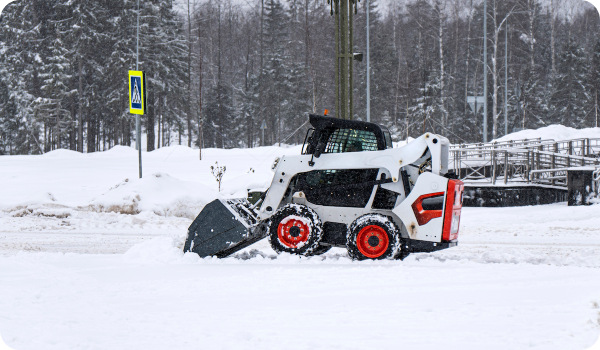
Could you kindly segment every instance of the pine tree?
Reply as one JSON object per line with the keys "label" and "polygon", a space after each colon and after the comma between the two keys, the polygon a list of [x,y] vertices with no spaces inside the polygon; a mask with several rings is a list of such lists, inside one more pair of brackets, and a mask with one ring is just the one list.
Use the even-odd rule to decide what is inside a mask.
{"label": "pine tree", "polygon": [[550,115],[552,123],[559,123],[573,127],[582,127],[586,125],[585,121],[587,113],[586,108],[586,102],[591,99],[589,86],[587,84],[587,74],[589,67],[584,50],[572,37],[564,47],[563,51],[558,60],[558,73],[554,81],[554,90],[550,102],[551,110]]}
{"label": "pine tree", "polygon": [[593,122],[587,124],[596,127],[600,126],[600,102],[599,97],[600,91],[600,38],[598,38],[595,44],[593,54],[592,52],[591,67],[589,71],[588,84],[590,89],[589,94],[589,102],[587,108],[589,117],[585,120],[589,119]]}
{"label": "pine tree", "polygon": [[288,19],[280,0],[267,0],[265,8],[265,25],[264,34],[265,60],[266,64],[262,73],[263,79],[263,93],[265,97],[265,108],[263,114],[266,120],[268,137],[267,137],[271,144],[281,141],[283,124],[282,122],[288,108],[291,95],[289,94],[290,82],[290,58],[286,51],[286,44],[289,39],[289,34],[285,25]]}

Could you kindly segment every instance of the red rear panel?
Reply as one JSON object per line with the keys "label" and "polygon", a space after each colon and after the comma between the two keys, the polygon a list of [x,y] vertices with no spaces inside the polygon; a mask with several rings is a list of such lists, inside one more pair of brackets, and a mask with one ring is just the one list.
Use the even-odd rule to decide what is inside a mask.
{"label": "red rear panel", "polygon": [[464,185],[463,181],[457,180],[449,180],[445,206],[444,221],[442,239],[444,241],[456,241],[458,237],[459,226],[461,213]]}

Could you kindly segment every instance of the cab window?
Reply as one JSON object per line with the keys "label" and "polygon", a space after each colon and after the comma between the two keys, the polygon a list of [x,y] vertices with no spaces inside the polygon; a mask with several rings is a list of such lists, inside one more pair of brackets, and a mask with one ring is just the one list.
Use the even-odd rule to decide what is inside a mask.
{"label": "cab window", "polygon": [[390,132],[386,130],[384,130],[384,134],[386,145],[386,149],[393,148],[393,144]]}
{"label": "cab window", "polygon": [[377,151],[378,149],[376,136],[373,132],[361,130],[347,129],[336,129],[330,136],[325,149],[324,153],[343,153],[350,152],[373,151]]}

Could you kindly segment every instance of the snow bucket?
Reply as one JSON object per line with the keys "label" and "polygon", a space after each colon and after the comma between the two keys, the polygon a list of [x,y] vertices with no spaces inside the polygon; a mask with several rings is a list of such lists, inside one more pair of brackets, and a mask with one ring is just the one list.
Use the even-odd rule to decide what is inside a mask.
{"label": "snow bucket", "polygon": [[188,229],[188,235],[184,247],[184,252],[190,251],[196,253],[201,257],[216,256],[220,258],[225,257],[244,248],[265,237],[265,230],[258,226],[259,223],[254,212],[251,208],[251,204],[245,199],[234,199],[224,200],[218,199],[207,204],[196,218]]}

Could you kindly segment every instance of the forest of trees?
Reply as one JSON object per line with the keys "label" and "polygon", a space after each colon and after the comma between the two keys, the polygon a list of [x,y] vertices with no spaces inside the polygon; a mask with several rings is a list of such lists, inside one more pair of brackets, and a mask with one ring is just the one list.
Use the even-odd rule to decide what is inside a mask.
{"label": "forest of trees", "polygon": [[[302,143],[306,129],[307,114],[334,110],[334,23],[327,0],[182,0],[140,0],[140,70],[147,72],[148,112],[142,120],[148,150],[176,144],[218,148],[251,147],[280,143]],[[60,148],[86,152],[104,151],[115,145],[135,144],[135,119],[128,111],[127,70],[135,69],[137,0],[18,0],[6,6],[0,19],[0,154],[39,154]],[[466,97],[483,95],[483,1],[470,0],[370,0],[370,8],[361,0],[354,23],[355,52],[366,52],[366,10],[370,11],[371,73],[371,119],[390,128],[396,140],[417,136],[426,131],[442,134],[455,143],[482,141],[482,114],[473,113]],[[488,80],[488,139],[504,136],[505,93],[507,97],[508,131],[559,124],[580,128],[598,125],[598,90],[600,86],[600,23],[597,10],[581,0],[487,0]],[[354,119],[366,119],[366,63],[354,62]],[[505,86],[505,54],[508,61],[508,86]]]}

